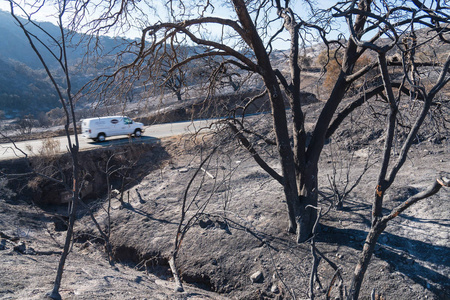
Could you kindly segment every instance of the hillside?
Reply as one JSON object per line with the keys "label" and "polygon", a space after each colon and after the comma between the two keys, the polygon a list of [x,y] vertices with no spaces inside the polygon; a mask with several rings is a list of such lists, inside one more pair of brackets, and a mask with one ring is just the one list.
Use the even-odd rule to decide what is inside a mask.
{"label": "hillside", "polygon": [[36,70],[32,69],[23,63],[12,60],[4,60],[0,59],[0,68],[2,71],[0,74],[0,110],[4,110],[8,114],[12,115],[19,114],[27,114],[32,112],[47,111],[59,106],[59,102],[56,93],[47,76],[43,70]]}
{"label": "hillside", "polygon": [[[29,44],[25,35],[9,13],[0,10],[0,30],[2,34],[0,41],[0,67],[1,71],[0,78],[0,110],[5,111],[6,115],[13,116],[32,114],[36,115],[40,112],[46,112],[60,105],[54,88],[49,80],[41,63]],[[72,91],[75,92],[91,79],[102,71],[106,67],[112,64],[107,57],[97,64],[85,64],[84,60],[87,50],[87,45],[81,34],[71,33],[68,49],[68,63],[70,70],[72,85]],[[42,45],[38,45],[41,54],[51,70],[56,71],[56,79],[59,85],[65,86],[63,73],[58,72],[58,62],[44,49]],[[113,54],[120,50],[123,41],[101,36],[101,41],[105,53]],[[59,36],[59,28],[50,22],[43,22],[38,24],[46,31],[56,37]],[[40,40],[50,43],[48,37],[41,31],[32,30],[33,34]]]}
{"label": "hillside", "polygon": [[[357,41],[363,32],[379,28],[371,3],[361,2],[357,11],[347,10],[342,13],[355,15],[354,29],[358,37],[324,51],[320,46],[297,53],[264,49],[258,24],[269,24],[270,9],[260,18],[251,5],[242,1],[233,3],[237,24],[214,16],[178,22],[172,15],[169,21],[147,27],[148,49],[143,44],[132,66],[119,67],[129,57],[118,55],[113,76],[102,76],[80,100],[77,94],[73,128],[81,117],[121,113],[143,122],[149,138],[127,136],[121,139],[122,144],[92,142],[96,148],[89,149],[70,137],[42,139],[46,129],[36,129],[37,141],[0,145],[4,149],[40,153],[0,162],[0,264],[5,275],[0,278],[0,298],[39,299],[55,285],[55,295],[61,279],[53,280],[63,242],[70,251],[57,299],[237,299],[241,300],[324,299],[450,299],[450,175],[449,171],[450,133],[449,78],[450,59],[443,64],[443,53],[433,49],[442,43],[428,43],[426,30],[414,36],[415,18],[407,31],[394,13],[393,47],[391,52]],[[189,122],[195,134],[158,136],[155,124],[164,119],[173,130],[175,120],[216,117],[212,126]],[[77,84],[112,65],[107,61],[89,65],[81,58],[70,66]],[[200,31],[211,23],[229,26],[240,37],[230,49],[227,31],[220,42]],[[259,7],[276,9],[281,22],[294,34],[304,30],[281,16],[283,10],[267,0]],[[113,120],[95,135],[102,141],[111,128],[127,128]],[[173,291],[178,272],[187,288],[182,294]],[[177,47],[184,37],[205,48]],[[20,134],[20,127],[6,129],[9,140]],[[40,69],[20,68],[40,79]],[[27,66],[5,59],[4,67]],[[52,110],[52,121],[65,119]],[[382,29],[375,38],[390,35]],[[296,38],[292,36],[291,45],[297,47]],[[414,12],[404,6],[406,15]]]}
{"label": "hillside", "polygon": [[[231,140],[226,130],[215,135],[167,139],[147,146],[137,144],[83,152],[81,159],[86,179],[94,188],[86,200],[103,229],[109,226],[115,266],[108,265],[103,241],[87,212],[80,212],[76,227],[74,243],[65,272],[61,293],[64,299],[278,299],[307,298],[312,257],[309,243],[296,244],[294,237],[286,232],[287,221],[286,206],[279,184],[260,169],[246,151]],[[361,299],[368,299],[373,288],[386,299],[450,299],[449,200],[449,189],[441,189],[440,193],[418,203],[390,223],[378,243],[361,291]],[[352,184],[365,168],[380,159],[383,136],[378,134],[382,126],[368,110],[363,110],[360,124],[348,121],[325,148],[319,167],[320,206],[323,213],[315,241],[318,250],[330,261],[340,267],[344,285],[348,285],[370,223],[371,213],[370,204],[378,170],[370,167],[358,186],[345,198],[343,210],[334,209],[329,176],[335,176],[337,185],[342,192],[347,175]],[[0,280],[0,297],[15,299],[39,299],[50,290],[64,236],[67,207],[63,205],[50,205],[44,202],[61,199],[53,183],[30,178],[29,183],[19,190],[20,181],[11,180],[11,190],[23,192],[0,199],[2,245],[0,259],[4,275]],[[447,168],[449,161],[448,131],[438,135],[429,121],[412,147],[408,160],[386,198],[386,210],[395,207],[411,195],[427,188],[438,172]],[[176,233],[184,191],[189,181],[197,171],[201,159],[199,153],[208,153],[208,146],[222,144],[216,155],[199,173],[187,197],[192,204],[187,217],[199,213],[183,242],[178,258],[178,266],[187,291],[176,295],[168,263]],[[123,194],[113,194],[110,203],[107,197],[104,171],[108,162],[111,167],[130,166]],[[314,287],[316,298],[324,299],[335,270],[323,259],[318,266],[319,282]],[[51,162],[71,173],[67,156],[32,160],[33,166],[45,168]],[[259,115],[249,118],[255,129],[265,129],[264,134],[270,138],[274,134],[264,125],[270,122],[270,115]],[[16,161],[2,163],[1,169],[27,172],[28,164]],[[309,118],[316,118],[323,103],[315,102],[303,107]],[[279,171],[273,148],[267,147],[264,152],[265,158]],[[112,187],[120,191],[123,178],[111,175]],[[253,281],[250,276],[260,271],[263,277]],[[338,286],[334,284],[331,295],[337,296]],[[366,135],[365,127],[370,127],[374,134]],[[360,143],[353,143],[357,136]]]}

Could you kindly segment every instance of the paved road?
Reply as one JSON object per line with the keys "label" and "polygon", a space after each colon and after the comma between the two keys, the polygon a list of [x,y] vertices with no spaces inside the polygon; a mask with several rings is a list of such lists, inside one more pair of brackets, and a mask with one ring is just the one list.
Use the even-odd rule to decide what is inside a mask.
{"label": "paved road", "polygon": [[[199,120],[193,121],[161,124],[145,127],[145,131],[139,141],[149,142],[153,142],[160,138],[186,134],[190,134],[194,133],[200,129],[208,126],[216,120]],[[14,144],[10,143],[0,144],[0,160],[5,160],[25,157],[25,153],[31,156],[38,154],[43,146],[43,140],[31,140],[29,141],[18,142]],[[106,142],[100,143],[79,136],[80,145],[80,149],[84,150],[115,145],[130,143],[128,136],[123,136],[107,137]],[[67,137],[56,137],[51,140],[59,141],[59,152],[62,153],[67,152]],[[74,141],[73,136],[72,137],[72,141]],[[132,139],[134,142],[135,138]]]}

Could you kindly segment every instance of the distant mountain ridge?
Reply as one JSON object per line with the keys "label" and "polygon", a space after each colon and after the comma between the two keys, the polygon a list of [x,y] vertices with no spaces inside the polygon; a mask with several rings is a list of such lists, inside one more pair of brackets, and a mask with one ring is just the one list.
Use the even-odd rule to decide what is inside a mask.
{"label": "distant mountain ridge", "polygon": [[[25,35],[22,30],[15,21],[9,12],[1,11],[0,9],[0,29],[2,33],[2,39],[0,39],[0,58],[7,60],[9,59],[23,63],[33,69],[41,69],[42,65],[37,56],[32,49]],[[46,31],[55,36],[57,36],[59,32],[58,27],[48,22],[38,22]],[[56,63],[46,51],[41,51],[44,57],[51,67],[55,67]],[[48,37],[43,32],[37,31],[32,32],[40,39],[44,41],[48,41]],[[38,45],[38,49],[43,50],[42,46]]]}
{"label": "distant mountain ridge", "polygon": [[[0,110],[5,111],[6,115],[13,116],[39,113],[47,111],[60,106],[56,93],[38,57],[31,47],[25,35],[9,12],[0,10],[0,31],[2,35],[0,42]],[[68,46],[68,65],[73,71],[71,76],[74,92],[96,74],[95,67],[90,66],[90,75],[82,71],[80,65],[86,52],[86,47],[82,42],[82,34],[74,33],[71,37],[71,45],[80,44],[76,47]],[[121,42],[112,38],[101,37],[104,52],[119,51]],[[57,70],[58,63],[41,45],[37,46],[50,69]],[[50,22],[38,22],[41,27],[55,37],[59,37],[59,28]],[[48,37],[42,31],[32,31],[41,40],[48,42]],[[59,84],[64,86],[64,78],[59,71],[61,77],[57,79]]]}

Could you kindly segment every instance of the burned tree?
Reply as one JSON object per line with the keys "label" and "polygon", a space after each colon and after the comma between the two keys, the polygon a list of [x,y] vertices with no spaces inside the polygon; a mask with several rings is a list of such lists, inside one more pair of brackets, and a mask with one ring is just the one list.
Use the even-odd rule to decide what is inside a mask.
{"label": "burned tree", "polygon": [[[48,295],[51,299],[61,299],[59,292],[66,259],[69,253],[70,245],[72,241],[72,237],[79,199],[80,189],[79,179],[80,173],[80,167],[78,159],[79,145],[74,108],[74,104],[69,72],[67,61],[66,42],[66,38],[63,26],[63,19],[66,9],[66,2],[60,4],[57,17],[59,28],[59,36],[55,37],[46,31],[37,23],[31,19],[32,13],[27,12],[24,8],[18,5],[14,2],[10,0],[10,12],[22,30],[28,40],[29,44],[37,55],[53,85],[57,93],[64,110],[66,119],[65,126],[65,131],[67,138],[68,148],[70,152],[72,160],[72,175],[73,181],[72,186],[66,185],[67,189],[72,191],[72,197],[69,207],[69,220],[67,232],[63,250],[59,263],[53,289]],[[48,62],[42,57],[42,51],[48,51],[58,64],[58,66],[65,76],[65,88],[61,87],[55,80],[55,72],[48,67]],[[49,41],[42,41],[33,33],[37,30],[43,32],[47,37]],[[25,14],[27,18],[27,23],[23,22],[17,15]],[[30,8],[35,12],[39,10],[39,5]],[[72,138],[70,131],[71,127],[74,132],[74,138]],[[37,48],[43,46],[45,50],[40,50]],[[50,44],[55,45],[54,49]]]}
{"label": "burned tree", "polygon": [[[404,163],[413,141],[439,94],[449,81],[448,71],[450,63],[448,53],[431,62],[416,60],[418,49],[430,43],[448,45],[448,8],[439,2],[409,1],[404,7],[395,2],[365,0],[340,2],[328,9],[319,9],[306,0],[304,6],[287,1],[252,1],[232,0],[223,5],[232,17],[224,18],[216,14],[218,8],[210,0],[194,4],[183,1],[170,1],[166,4],[169,14],[158,22],[142,27],[142,35],[134,50],[133,60],[120,67],[116,72],[102,77],[93,84],[95,90],[109,86],[113,80],[126,78],[130,82],[147,67],[156,67],[154,57],[171,57],[169,75],[193,62],[212,57],[220,61],[219,66],[210,71],[207,81],[197,86],[200,90],[207,83],[208,98],[217,83],[217,74],[231,66],[242,74],[258,78],[264,87],[261,96],[268,96],[275,140],[267,142],[276,146],[281,172],[266,162],[249,140],[254,133],[246,127],[245,116],[241,119],[229,117],[225,122],[236,137],[261,167],[282,185],[287,205],[288,230],[296,235],[299,243],[309,239],[317,217],[314,207],[318,207],[318,165],[326,140],[332,136],[346,118],[363,104],[371,101],[376,97],[383,99],[384,108],[388,115],[385,119],[383,157],[381,161],[378,182],[372,187],[375,191],[372,213],[372,226],[362,258],[355,271],[355,276],[350,292],[350,298],[357,298],[364,273],[379,235],[383,231],[388,220],[382,213],[384,195],[393,182]],[[342,53],[337,64],[336,79],[318,117],[314,119],[314,126],[307,132],[303,109],[300,48],[313,36],[327,47],[328,58],[332,60],[332,53]],[[419,101],[421,108],[419,114],[412,117],[411,125],[402,127],[407,131],[399,156],[394,159],[392,152],[395,131],[399,123],[400,110],[407,106],[408,101]],[[93,29],[113,27],[119,21],[127,18],[127,13],[141,8],[133,1],[122,1],[119,12],[115,14],[115,1],[97,21]],[[272,50],[281,33],[288,37],[288,73],[284,74],[273,62]],[[363,85],[357,89],[359,94],[352,103],[343,108],[343,101],[350,93],[355,94],[354,84],[370,71],[377,73],[377,78],[368,85]],[[333,28],[332,19],[344,19],[348,25],[347,38],[331,40],[328,34]],[[195,50],[184,57],[172,49],[181,49],[180,44],[195,45]],[[83,15],[88,9],[91,1],[79,1],[77,15]],[[203,34],[207,27],[217,28],[222,34],[218,36]],[[394,50],[400,52],[402,60],[388,58]],[[309,15],[305,17],[299,12],[303,9],[309,9]],[[362,64],[357,62],[372,56],[372,61]],[[439,72],[434,76],[419,78],[429,72]],[[432,68],[420,73],[419,68]],[[271,32],[271,26],[279,26]],[[251,97],[249,103],[259,97]]]}
{"label": "burned tree", "polygon": [[[223,58],[223,65],[231,65],[239,67],[242,71],[255,74],[261,78],[270,101],[273,118],[273,126],[282,170],[280,174],[261,160],[256,161],[283,185],[288,208],[289,224],[289,231],[297,233],[297,239],[300,243],[309,237],[315,218],[315,210],[307,209],[308,205],[316,206],[318,201],[317,186],[318,163],[325,141],[339,124],[357,105],[343,111],[333,121],[333,118],[352,83],[371,70],[378,69],[382,79],[381,85],[364,91],[361,97],[366,101],[382,92],[392,105],[394,86],[400,91],[413,89],[400,82],[391,83],[387,77],[390,64],[386,58],[386,53],[398,45],[399,37],[407,33],[400,32],[402,24],[413,24],[431,18],[429,25],[433,26],[434,20],[442,21],[442,17],[433,15],[417,3],[416,10],[407,9],[402,7],[377,5],[371,1],[341,3],[333,8],[334,16],[347,19],[350,33],[348,41],[327,41],[325,28],[318,21],[326,22],[323,18],[307,23],[296,14],[288,1],[277,1],[273,3],[249,4],[237,0],[230,3],[236,18],[230,19],[201,15],[193,19],[186,18],[182,13],[172,12],[180,22],[163,22],[144,28],[140,44],[140,51],[134,62],[126,67],[132,68],[144,61],[149,53],[158,53],[161,49],[165,50],[171,43],[185,39],[202,47],[204,52],[194,54],[183,60],[174,60],[170,71],[180,68],[197,59],[214,56]],[[306,133],[301,105],[301,71],[299,65],[299,49],[303,32],[314,32],[321,36],[326,45],[344,48],[339,74],[329,97],[326,102],[311,134],[311,142],[306,146]],[[286,30],[290,37],[289,64],[290,74],[283,74],[272,66],[270,52],[271,43],[277,36],[273,36],[265,43],[268,32],[261,28],[273,10],[282,21],[282,30]],[[239,36],[238,45],[246,51],[237,51],[237,47],[228,46],[225,39],[217,41],[203,38],[197,28],[210,25],[219,25],[224,31],[228,30]],[[379,56],[377,60],[356,69],[357,60],[367,51]],[[443,78],[432,92],[431,99],[447,83],[446,76],[447,69],[443,67]],[[289,104],[292,114],[293,131],[289,134],[288,119],[285,108],[285,99]],[[390,15],[401,10],[405,15],[401,22],[391,23]],[[243,124],[229,118],[230,126],[240,132],[246,131]],[[208,2],[205,6],[205,11],[209,9],[213,12],[215,8]],[[245,142],[245,134],[238,134],[238,138]],[[384,45],[385,41],[384,36],[390,37],[388,44]],[[362,42],[370,34],[374,35],[369,40]],[[290,141],[291,135],[293,139],[292,147]],[[380,11],[372,12],[373,8]],[[388,153],[390,146],[386,145]],[[396,119],[393,115],[391,122]],[[442,31],[433,27],[433,30]]]}

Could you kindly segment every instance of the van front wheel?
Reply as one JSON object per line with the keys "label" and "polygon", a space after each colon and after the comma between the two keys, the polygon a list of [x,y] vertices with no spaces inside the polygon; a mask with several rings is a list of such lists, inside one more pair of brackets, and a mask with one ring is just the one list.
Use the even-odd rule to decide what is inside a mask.
{"label": "van front wheel", "polygon": [[99,133],[101,134],[98,134],[97,138],[98,142],[104,142],[106,138],[105,134],[103,133]]}
{"label": "van front wheel", "polygon": [[141,137],[142,133],[140,129],[136,129],[134,133],[135,137]]}

